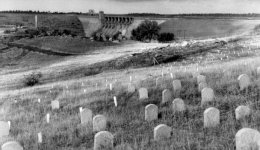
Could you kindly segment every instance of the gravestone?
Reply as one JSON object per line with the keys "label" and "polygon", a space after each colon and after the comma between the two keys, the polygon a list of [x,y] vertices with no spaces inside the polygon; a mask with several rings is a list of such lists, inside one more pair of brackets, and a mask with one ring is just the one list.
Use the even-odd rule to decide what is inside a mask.
{"label": "gravestone", "polygon": [[199,93],[200,92],[205,88],[207,87],[207,83],[201,82],[200,84],[199,82],[198,88]]}
{"label": "gravestone", "polygon": [[96,132],[94,139],[94,150],[110,150],[110,149],[112,150],[113,148],[113,143],[114,137],[110,132],[106,131],[101,131],[97,133]]}
{"label": "gravestone", "polygon": [[9,135],[9,130],[10,130],[8,122],[0,121],[0,137],[7,136]]}
{"label": "gravestone", "polygon": [[92,119],[93,115],[92,117],[92,111],[89,109],[85,108],[80,112],[81,124],[85,124],[92,125]]}
{"label": "gravestone", "polygon": [[51,101],[52,110],[57,109],[61,108],[60,107],[59,102],[58,100],[53,100],[55,101]]}
{"label": "gravestone", "polygon": [[172,129],[168,126],[164,124],[161,124],[157,126],[154,128],[154,140],[157,141],[163,140],[169,138],[170,138]]}
{"label": "gravestone", "polygon": [[148,90],[145,88],[140,88],[139,91],[139,99],[141,100],[149,98],[148,97]]}
{"label": "gravestone", "polygon": [[5,143],[1,146],[1,150],[23,150],[23,148],[18,142],[14,141],[9,141]]}
{"label": "gravestone", "polygon": [[158,107],[157,106],[153,104],[150,104],[146,106],[145,109],[145,120],[150,122],[151,121],[159,119],[158,118]]}
{"label": "gravestone", "polygon": [[128,93],[134,93],[135,91],[135,86],[133,84],[129,83],[128,86]]}
{"label": "gravestone", "polygon": [[96,115],[93,119],[93,130],[94,132],[98,131],[96,132],[100,131],[104,131],[106,129],[107,121],[105,116],[101,115]]}
{"label": "gravestone", "polygon": [[249,76],[245,74],[243,74],[238,77],[238,78],[240,90],[243,90],[249,87],[251,81],[250,80]]}
{"label": "gravestone", "polygon": [[164,91],[163,89],[162,96],[162,103],[165,103],[172,100],[172,95],[170,90],[166,89]]}
{"label": "gravestone", "polygon": [[219,125],[220,121],[220,112],[217,108],[211,107],[207,109],[204,112],[204,125],[205,129],[207,127],[217,127],[215,126]]}
{"label": "gravestone", "polygon": [[258,149],[257,147],[257,143],[260,139],[260,133],[256,130],[248,128],[243,128],[241,129],[236,133],[235,138],[236,150],[254,150]]}
{"label": "gravestone", "polygon": [[172,110],[175,112],[181,112],[186,110],[185,104],[183,100],[179,98],[177,98],[173,100],[172,105]]}
{"label": "gravestone", "polygon": [[198,75],[197,78],[197,84],[199,85],[201,83],[207,83],[206,80],[206,76],[200,75]]}
{"label": "gravestone", "polygon": [[172,84],[173,84],[173,87],[174,97],[179,97],[180,96],[181,88],[182,88],[181,81],[179,80],[174,80]]}
{"label": "gravestone", "polygon": [[250,115],[251,111],[249,107],[250,106],[238,106],[235,110],[235,114],[236,120],[239,120],[244,118]]}
{"label": "gravestone", "polygon": [[209,102],[214,101],[214,97],[215,97],[213,89],[209,88],[204,88],[201,92],[201,99],[202,97],[201,105],[203,105],[207,102]]}

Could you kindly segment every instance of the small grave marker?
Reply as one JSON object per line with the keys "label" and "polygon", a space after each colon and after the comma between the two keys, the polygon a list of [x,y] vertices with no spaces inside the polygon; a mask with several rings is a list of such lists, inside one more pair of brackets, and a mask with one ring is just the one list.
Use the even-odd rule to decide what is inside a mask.
{"label": "small grave marker", "polygon": [[207,127],[217,127],[215,126],[219,125],[220,121],[220,112],[217,108],[211,107],[207,109],[204,112],[204,125],[205,129]]}
{"label": "small grave marker", "polygon": [[38,143],[42,143],[42,133],[40,131],[38,134]]}
{"label": "small grave marker", "polygon": [[0,138],[4,136],[8,136],[9,134],[10,127],[9,126],[8,122],[2,121],[0,121]]}
{"label": "small grave marker", "polygon": [[101,131],[97,133],[96,132],[94,139],[94,150],[110,150],[110,149],[112,150],[113,148],[113,141],[114,137],[110,132],[106,131]]}
{"label": "small grave marker", "polygon": [[236,120],[239,120],[245,118],[247,116],[249,116],[251,111],[249,107],[247,106],[238,106],[235,110],[235,114]]}
{"label": "small grave marker", "polygon": [[182,112],[186,110],[185,104],[183,100],[179,98],[178,98],[174,99],[174,101],[172,103],[172,110],[175,112]]}
{"label": "small grave marker", "polygon": [[172,130],[170,127],[164,124],[161,124],[157,126],[154,128],[154,140],[157,141],[164,140],[168,138],[170,138]]}
{"label": "small grave marker", "polygon": [[93,130],[94,132],[98,131],[96,132],[100,131],[104,131],[106,129],[107,121],[105,116],[101,115],[96,115],[93,119]]}
{"label": "small grave marker", "polygon": [[155,120],[159,119],[158,118],[158,107],[157,106],[153,104],[150,104],[146,106],[145,109],[145,120],[149,122]]}
{"label": "small grave marker", "polygon": [[139,99],[141,100],[149,98],[148,97],[148,90],[145,88],[140,88],[139,91]]}
{"label": "small grave marker", "polygon": [[80,116],[81,120],[81,124],[85,124],[92,125],[92,111],[90,109],[86,108],[85,108],[81,111]]}
{"label": "small grave marker", "polygon": [[165,103],[172,100],[172,94],[170,90],[166,89],[164,91],[163,89],[162,96],[162,103]]}
{"label": "small grave marker", "polygon": [[201,92],[202,102],[201,100],[201,105],[203,105],[207,102],[211,102],[214,101],[214,97],[215,97],[213,89],[209,88],[204,88]]}
{"label": "small grave marker", "polygon": [[174,96],[177,97],[180,95],[181,89],[182,88],[181,81],[179,80],[174,80],[172,84],[173,86]]}
{"label": "small grave marker", "polygon": [[243,128],[241,129],[237,132],[235,136],[236,150],[254,150],[258,149],[259,147],[257,148],[257,143],[260,139],[260,133],[256,130],[248,128]]}
{"label": "small grave marker", "polygon": [[240,90],[243,90],[249,87],[251,81],[250,80],[249,76],[245,74],[243,74],[238,77],[238,78]]}
{"label": "small grave marker", "polygon": [[59,109],[60,108],[59,101],[57,100],[53,100],[55,101],[51,101],[52,110]]}
{"label": "small grave marker", "polygon": [[1,150],[23,150],[23,148],[18,142],[14,141],[9,141],[5,143],[1,146]]}

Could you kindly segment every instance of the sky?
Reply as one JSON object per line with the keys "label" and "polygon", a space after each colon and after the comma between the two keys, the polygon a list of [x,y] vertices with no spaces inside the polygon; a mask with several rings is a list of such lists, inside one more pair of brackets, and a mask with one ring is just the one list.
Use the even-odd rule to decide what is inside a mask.
{"label": "sky", "polygon": [[260,0],[0,0],[0,10],[35,10],[46,11],[79,12],[88,12],[89,9],[93,9],[97,12],[102,10],[106,13],[124,14],[127,13],[153,13],[168,14],[191,13],[260,13]]}

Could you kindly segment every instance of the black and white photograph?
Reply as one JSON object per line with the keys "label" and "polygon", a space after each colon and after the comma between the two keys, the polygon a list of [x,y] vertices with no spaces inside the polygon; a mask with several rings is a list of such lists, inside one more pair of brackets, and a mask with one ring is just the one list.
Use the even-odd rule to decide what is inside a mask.
{"label": "black and white photograph", "polygon": [[260,150],[260,0],[0,0],[0,150]]}

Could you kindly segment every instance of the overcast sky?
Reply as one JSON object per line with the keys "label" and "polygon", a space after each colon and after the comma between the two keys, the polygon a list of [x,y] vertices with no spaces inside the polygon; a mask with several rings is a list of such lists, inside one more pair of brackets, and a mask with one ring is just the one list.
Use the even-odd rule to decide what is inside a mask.
{"label": "overcast sky", "polygon": [[171,14],[178,13],[260,13],[260,0],[0,0],[0,10],[29,10],[52,11],[62,11],[66,12],[73,11],[86,12],[90,9],[93,9],[97,12],[101,10],[105,11],[105,13],[122,13],[143,12]]}

